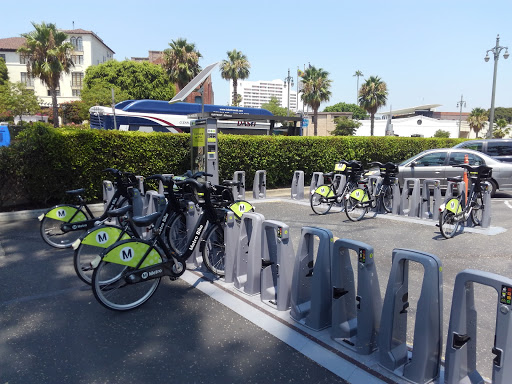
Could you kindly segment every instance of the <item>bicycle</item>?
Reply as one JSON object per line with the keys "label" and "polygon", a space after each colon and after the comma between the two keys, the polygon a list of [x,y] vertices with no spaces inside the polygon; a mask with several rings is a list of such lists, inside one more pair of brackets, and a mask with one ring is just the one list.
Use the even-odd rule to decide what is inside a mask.
{"label": "bicycle", "polygon": [[393,192],[393,185],[396,179],[396,175],[398,172],[398,165],[389,162],[385,164],[378,162],[372,162],[369,166],[379,166],[382,181],[376,187],[375,194],[372,195],[369,188],[369,178],[361,179],[358,183],[363,186],[353,190],[345,196],[344,205],[345,203],[345,211],[347,218],[351,221],[360,221],[369,210],[382,206],[387,213],[392,212]]}
{"label": "bicycle", "polygon": [[[152,215],[141,217],[136,217],[132,219],[136,225],[145,226],[155,224],[153,230],[154,236],[148,240],[136,239],[123,240],[114,244],[102,252],[100,261],[94,270],[92,278],[92,287],[94,295],[100,304],[109,309],[119,311],[124,311],[136,308],[148,300],[155,293],[162,277],[167,276],[173,281],[183,274],[186,269],[186,262],[200,242],[202,246],[203,261],[207,269],[215,273],[215,269],[212,261],[220,257],[224,258],[225,251],[223,227],[227,210],[223,208],[215,208],[210,197],[212,186],[207,184],[202,184],[193,178],[177,182],[176,185],[193,187],[197,200],[197,193],[203,193],[203,199],[198,199],[203,208],[194,229],[188,238],[185,253],[179,254],[170,248],[162,235],[169,224],[169,219],[162,218],[157,222],[158,216]],[[204,241],[199,241],[204,231]]]}
{"label": "bicycle", "polygon": [[[320,215],[324,215],[329,212],[333,205],[343,203],[343,195],[357,187],[357,182],[360,175],[352,172],[353,166],[358,164],[358,162],[354,161],[347,162],[342,160],[336,164],[334,172],[326,173],[322,175],[331,182],[317,187],[310,197],[310,205],[314,213]],[[340,192],[339,178],[333,177],[338,173],[346,176],[346,182]]]}
{"label": "bicycle", "polygon": [[[452,238],[455,234],[461,224],[467,221],[470,217],[474,225],[481,225],[484,207],[482,183],[491,179],[493,169],[485,165],[473,166],[466,164],[454,165],[454,167],[463,168],[468,171],[471,184],[469,190],[467,203],[465,193],[460,190],[457,197],[450,198],[444,203],[440,207],[439,225],[441,233],[446,239]],[[457,177],[447,178],[448,181],[457,182],[462,182],[462,175]]]}
{"label": "bicycle", "polygon": [[79,202],[79,205],[66,204],[62,204],[52,207],[38,217],[40,224],[40,232],[41,236],[46,243],[56,248],[68,248],[89,229],[95,226],[97,222],[101,222],[108,218],[106,212],[127,204],[127,187],[139,185],[133,173],[124,173],[116,169],[108,168],[103,171],[108,172],[115,176],[114,182],[116,189],[103,214],[96,218],[82,196],[86,189],[82,188],[74,190],[66,191],[67,195],[76,196]]}

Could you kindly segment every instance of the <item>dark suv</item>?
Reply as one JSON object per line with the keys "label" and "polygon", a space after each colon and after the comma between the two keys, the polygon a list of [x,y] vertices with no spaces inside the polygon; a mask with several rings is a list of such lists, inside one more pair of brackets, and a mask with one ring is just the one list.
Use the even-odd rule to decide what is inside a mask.
{"label": "dark suv", "polygon": [[506,162],[512,162],[512,139],[479,139],[475,140],[469,140],[456,145],[455,148],[466,148],[482,152],[495,159]]}

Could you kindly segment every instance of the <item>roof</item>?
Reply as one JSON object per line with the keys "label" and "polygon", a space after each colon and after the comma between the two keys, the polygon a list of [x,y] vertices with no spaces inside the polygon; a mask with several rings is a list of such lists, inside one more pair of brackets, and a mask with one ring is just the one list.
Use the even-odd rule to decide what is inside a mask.
{"label": "roof", "polygon": [[5,51],[15,51],[19,48],[25,43],[26,39],[23,37],[12,37],[8,38],[0,39],[0,50]]}
{"label": "roof", "polygon": [[89,34],[93,36],[110,50],[114,53],[115,53],[112,49],[105,44],[101,38],[92,31],[90,31],[82,29],[74,29],[70,30],[59,30],[67,34]]}
{"label": "roof", "polygon": [[389,115],[390,113],[395,116],[395,115],[412,114],[419,110],[430,110],[442,106],[439,104],[429,104],[427,105],[423,105],[412,107],[402,109],[387,111],[377,112],[380,114],[385,115]]}

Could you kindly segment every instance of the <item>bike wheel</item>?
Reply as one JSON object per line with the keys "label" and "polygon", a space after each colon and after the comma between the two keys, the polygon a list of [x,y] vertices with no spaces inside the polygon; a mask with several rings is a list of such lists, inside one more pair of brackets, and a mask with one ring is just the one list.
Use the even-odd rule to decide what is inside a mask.
{"label": "bike wheel", "polygon": [[62,231],[61,226],[66,221],[59,220],[46,216],[41,220],[40,227],[40,233],[43,240],[48,244],[53,247],[58,248],[67,248],[71,247],[73,242],[82,237],[82,235],[86,232],[86,228],[74,231],[64,232]]}
{"label": "bike wheel", "polygon": [[203,263],[209,271],[222,278],[225,274],[225,253],[224,230],[220,224],[215,224],[208,228],[204,238],[204,246],[202,252]]}
{"label": "bike wheel", "polygon": [[457,231],[459,226],[459,221],[455,219],[455,214],[450,211],[446,210],[439,216],[439,225],[441,233],[444,237],[448,239],[453,237]]}
{"label": "bike wheel", "polygon": [[74,268],[77,275],[85,284],[91,285],[94,268],[91,263],[95,259],[99,257],[100,253],[106,249],[104,248],[85,244],[81,243],[74,253]]}
{"label": "bike wheel", "polygon": [[133,268],[118,264],[101,261],[98,266],[94,271],[92,278],[92,286],[94,295],[100,304],[109,309],[117,311],[125,311],[133,309],[141,305],[149,299],[155,292],[160,282],[161,278],[149,280],[144,280],[135,284],[130,284],[126,282],[125,277],[128,272],[133,270]]}
{"label": "bike wheel", "polygon": [[182,255],[186,251],[188,243],[187,244],[188,237],[186,221],[186,217],[184,213],[178,213],[174,218],[170,225],[167,228],[166,238],[169,246],[179,254],[177,255]]}
{"label": "bike wheel", "polygon": [[[319,215],[324,215],[329,212],[331,208],[334,203],[334,201],[330,201],[324,196],[323,196],[316,192],[314,192],[311,196],[310,201],[310,205],[313,211],[314,212]],[[330,194],[330,187],[328,186],[324,186],[329,189],[329,193],[327,194]]]}
{"label": "bike wheel", "polygon": [[344,202],[345,212],[348,219],[355,222],[361,220],[367,212],[367,207],[362,207],[361,205],[362,203],[356,199],[348,195]]}
{"label": "bike wheel", "polygon": [[391,213],[392,212],[393,202],[393,192],[392,188],[388,186],[389,187],[385,187],[383,191],[381,191],[381,199],[382,205],[384,209],[387,213]]}
{"label": "bike wheel", "polygon": [[484,207],[483,198],[480,192],[476,198],[475,204],[472,209],[471,213],[471,217],[472,221],[475,226],[480,225],[482,224],[483,214],[483,209]]}

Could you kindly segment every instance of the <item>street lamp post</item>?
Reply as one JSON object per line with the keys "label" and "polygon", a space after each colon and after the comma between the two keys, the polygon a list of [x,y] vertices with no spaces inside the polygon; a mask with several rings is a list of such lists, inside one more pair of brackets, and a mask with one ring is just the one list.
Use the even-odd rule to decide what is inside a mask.
{"label": "street lamp post", "polygon": [[290,76],[290,69],[288,69],[288,75],[284,80],[285,85],[287,85],[288,89],[287,109],[288,110],[287,115],[290,115],[290,84],[293,88],[294,85],[293,78],[294,77]]}
{"label": "street lamp post", "polygon": [[484,60],[488,62],[490,58],[489,56],[489,52],[492,52],[494,57],[494,65],[493,82],[491,103],[491,107],[489,121],[489,129],[487,134],[488,138],[492,138],[492,134],[494,119],[495,94],[496,86],[497,67],[499,56],[502,50],[505,49],[505,52],[503,56],[506,60],[509,56],[508,47],[499,46],[499,42],[500,38],[498,33],[496,40],[496,45],[494,48],[487,50]]}
{"label": "street lamp post", "polygon": [[463,95],[461,95],[461,99],[458,103],[457,101],[457,107],[460,107],[459,124],[459,129],[458,138],[460,138],[461,134],[462,115],[462,108],[465,107],[466,107],[466,103],[463,99]]}

